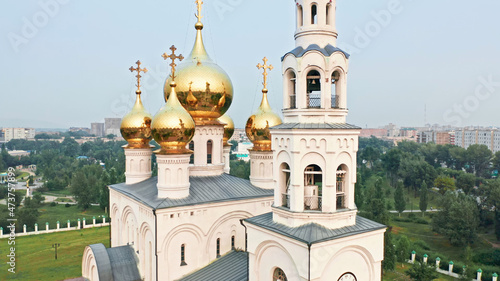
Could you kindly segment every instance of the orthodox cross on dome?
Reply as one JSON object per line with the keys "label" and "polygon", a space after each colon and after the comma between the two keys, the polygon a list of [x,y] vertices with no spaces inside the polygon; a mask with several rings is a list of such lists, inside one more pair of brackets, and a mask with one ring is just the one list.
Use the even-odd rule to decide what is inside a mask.
{"label": "orthodox cross on dome", "polygon": [[201,17],[202,5],[205,3],[201,0],[196,0],[195,2],[197,6],[197,14],[194,15],[197,17],[199,23],[200,23],[202,18],[204,17],[202,15]]}
{"label": "orthodox cross on dome", "polygon": [[141,88],[140,80],[142,77],[140,74],[141,72],[146,73],[149,71],[145,68],[141,68],[141,63],[139,59],[136,63],[137,64],[137,68],[134,68],[133,66],[128,69],[132,72],[136,71],[137,72],[136,79],[137,77],[137,82],[136,87],[137,85],[137,91],[141,92],[140,91],[140,86]]}
{"label": "orthodox cross on dome", "polygon": [[179,56],[175,55],[175,51],[178,49],[173,45],[169,48],[172,52],[172,54],[171,55],[167,55],[167,53],[165,53],[161,56],[166,60],[170,58],[172,61],[171,65],[170,63],[171,68],[172,68],[170,77],[172,77],[172,80],[175,80],[175,67],[178,65],[174,63],[176,59],[179,59],[179,61],[182,61],[184,58],[182,54],[178,55]]}
{"label": "orthodox cross on dome", "polygon": [[267,65],[268,60],[265,56],[263,59],[264,65],[263,65],[259,63],[257,66],[258,69],[263,69],[264,83],[263,81],[264,90],[267,90],[267,78],[268,74],[267,70],[269,69],[269,71],[273,70],[274,67],[271,65]]}

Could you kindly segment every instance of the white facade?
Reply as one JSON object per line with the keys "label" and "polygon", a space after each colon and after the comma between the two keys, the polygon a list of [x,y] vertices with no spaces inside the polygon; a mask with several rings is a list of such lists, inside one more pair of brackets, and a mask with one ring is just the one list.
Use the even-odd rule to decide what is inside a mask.
{"label": "white facade", "polygon": [[[348,55],[336,47],[337,34],[335,24],[336,0],[297,0],[296,4],[297,14],[296,49],[285,55],[282,61],[284,124],[271,128],[273,157],[274,199],[272,219],[263,216],[245,221],[248,228],[249,280],[338,280],[345,274],[353,274],[357,280],[381,281],[381,263],[383,259],[385,227],[380,225],[361,231],[361,226],[357,224],[358,219],[354,200],[356,176],[356,158],[360,128],[345,123],[347,114],[347,90]],[[338,237],[333,234],[318,241],[306,241],[304,237],[294,236],[302,232],[321,232],[343,228],[344,237]],[[360,231],[349,233],[347,226]]]}
{"label": "white facade", "polygon": [[35,135],[35,129],[33,128],[5,128],[3,129],[4,137],[5,141],[7,142],[13,139],[34,139]]}
{"label": "white facade", "polygon": [[500,130],[496,129],[480,129],[476,130],[468,129],[460,130],[455,132],[455,143],[456,145],[466,149],[470,146],[476,144],[485,145],[494,153],[500,151]]}

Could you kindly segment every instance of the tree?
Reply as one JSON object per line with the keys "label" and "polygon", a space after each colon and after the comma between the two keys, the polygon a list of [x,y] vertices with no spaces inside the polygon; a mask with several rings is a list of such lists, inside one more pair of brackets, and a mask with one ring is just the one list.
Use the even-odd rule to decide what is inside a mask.
{"label": "tree", "polygon": [[461,189],[464,193],[469,194],[472,190],[474,187],[476,183],[476,176],[473,174],[462,172],[456,179],[456,184],[457,188]]}
{"label": "tree", "polygon": [[420,198],[419,207],[422,213],[422,216],[424,216],[428,206],[428,190],[427,185],[424,180],[421,186],[420,191]]}
{"label": "tree", "polygon": [[406,262],[407,258],[408,259],[410,247],[410,241],[407,236],[403,235],[402,234],[396,244],[396,250],[395,248],[397,260],[400,262]]}
{"label": "tree", "polygon": [[474,144],[468,147],[466,154],[467,161],[470,166],[470,170],[480,177],[485,175],[491,163],[493,156],[491,150],[485,145]]}
{"label": "tree", "polygon": [[421,185],[422,181],[430,182],[434,182],[437,174],[436,169],[425,161],[421,159],[411,158],[404,158],[401,162],[399,173],[404,182],[405,186],[413,188],[416,196],[417,192],[417,188]]}
{"label": "tree", "polygon": [[445,176],[438,176],[434,182],[435,187],[438,188],[441,194],[444,194],[448,191],[455,191],[456,188],[454,180],[452,178]]}
{"label": "tree", "polygon": [[370,146],[371,147],[366,147],[362,152],[362,159],[366,160],[370,165],[371,168],[373,168],[374,162],[378,160],[380,156],[380,152],[376,149]]}
{"label": "tree", "polygon": [[396,261],[396,256],[393,241],[392,235],[390,230],[388,230],[384,235],[384,251],[383,270],[386,271],[392,271],[395,269]]}
{"label": "tree", "polygon": [[494,155],[492,162],[492,168],[498,171],[500,171],[500,151],[497,151]]}
{"label": "tree", "polygon": [[458,246],[463,246],[474,242],[477,237],[477,233],[479,224],[479,213],[477,204],[475,199],[462,193],[458,193],[447,192],[443,197],[441,203],[441,211],[435,214],[432,220],[432,226],[433,230],[447,237],[451,244]]}
{"label": "tree", "polygon": [[79,148],[79,144],[73,139],[69,137],[66,137],[61,144],[62,153],[66,156],[71,157],[73,157],[78,156],[80,147]]}
{"label": "tree", "polygon": [[399,182],[398,181],[396,190],[394,194],[395,209],[398,211],[400,217],[406,208],[406,200],[404,196],[404,187],[402,182]]}
{"label": "tree", "polygon": [[245,179],[249,179],[250,173],[250,163],[242,160],[238,160],[240,161],[231,161],[230,164],[230,174],[237,177]]}
{"label": "tree", "polygon": [[418,262],[413,265],[413,267],[406,271],[406,274],[416,281],[430,281],[434,280],[439,277],[434,267],[426,264]]}

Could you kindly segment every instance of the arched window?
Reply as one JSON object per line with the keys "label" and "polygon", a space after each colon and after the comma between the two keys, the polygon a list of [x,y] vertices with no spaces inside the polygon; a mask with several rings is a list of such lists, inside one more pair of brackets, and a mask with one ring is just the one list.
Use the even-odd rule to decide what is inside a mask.
{"label": "arched window", "polygon": [[185,260],[185,244],[182,244],[181,247],[181,264],[179,265],[183,266],[187,265],[186,261]]}
{"label": "arched window", "polygon": [[213,143],[210,139],[207,143],[207,164],[212,164],[212,151]]}
{"label": "arched window", "polygon": [[322,211],[322,181],[323,175],[322,171],[320,167],[316,165],[311,165],[305,168],[304,175],[304,210],[309,210]]}
{"label": "arched window", "polygon": [[283,270],[279,268],[277,268],[274,270],[273,277],[273,281],[287,281],[287,278]]}
{"label": "arched window", "polygon": [[297,5],[297,19],[298,27],[304,26],[303,25],[303,9],[301,5]]}
{"label": "arched window", "polygon": [[218,259],[221,255],[220,254],[220,239],[219,237],[216,241],[216,256]]}
{"label": "arched window", "polygon": [[337,70],[332,73],[331,82],[332,82],[331,95],[331,107],[334,108],[340,108],[340,87],[339,83],[340,79],[340,72]]}
{"label": "arched window", "polygon": [[231,249],[234,250],[235,248],[235,236],[233,236],[235,235],[231,236]]}
{"label": "arched window", "polygon": [[347,178],[347,167],[344,165],[340,165],[337,170],[336,173],[336,198],[337,202],[336,203],[336,208],[339,209],[345,209],[346,207],[346,200]]}
{"label": "arched window", "polygon": [[293,70],[289,70],[286,75],[286,79],[288,95],[289,95],[289,106],[288,108],[292,109],[296,109],[296,76],[294,71]]}
{"label": "arched window", "polygon": [[311,8],[311,24],[316,24],[318,23],[317,6],[316,4],[313,4]]}
{"label": "arched window", "polygon": [[279,183],[280,189],[282,196],[282,202],[281,206],[286,208],[290,208],[290,197],[289,193],[290,179],[290,168],[288,164],[284,163],[280,165],[280,176]]}
{"label": "arched window", "polygon": [[[189,149],[193,151],[194,152],[194,143],[192,140],[189,144]],[[190,157],[190,164],[194,164],[194,154],[193,152]]]}
{"label": "arched window", "polygon": [[331,11],[332,5],[329,3],[328,2],[326,9],[326,23],[327,25],[331,25],[331,18],[330,20],[331,15]]}
{"label": "arched window", "polygon": [[321,76],[319,72],[315,70],[311,70],[307,75],[307,104],[308,108],[321,108]]}

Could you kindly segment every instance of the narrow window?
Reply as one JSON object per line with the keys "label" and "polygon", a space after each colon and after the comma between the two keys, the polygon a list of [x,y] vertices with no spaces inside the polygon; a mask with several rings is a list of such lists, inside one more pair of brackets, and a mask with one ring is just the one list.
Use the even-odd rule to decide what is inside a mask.
{"label": "narrow window", "polygon": [[326,24],[329,25],[331,24],[331,18],[330,20],[331,13],[331,9],[332,5],[331,4],[327,4],[326,11]]}
{"label": "narrow window", "polygon": [[[193,151],[194,151],[194,143],[192,140],[189,144],[189,149]],[[191,154],[190,159],[190,164],[194,164],[194,154],[195,153]]]}
{"label": "narrow window", "polygon": [[219,258],[220,256],[220,238],[218,238],[216,242],[216,257]]}
{"label": "narrow window", "polygon": [[315,4],[313,4],[311,8],[311,24],[316,24],[318,23],[317,12],[317,5]]}
{"label": "narrow window", "polygon": [[298,27],[302,27],[303,25],[303,10],[301,5],[298,5],[297,10],[297,17]]}
{"label": "narrow window", "polygon": [[181,264],[179,265],[184,266],[188,264],[185,261],[185,244],[182,244],[181,247]]}
{"label": "narrow window", "polygon": [[231,238],[231,249],[234,250],[235,248],[235,238],[234,234]]}
{"label": "narrow window", "polygon": [[207,143],[207,164],[212,164],[212,149],[213,143],[210,139]]}

